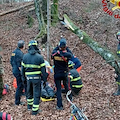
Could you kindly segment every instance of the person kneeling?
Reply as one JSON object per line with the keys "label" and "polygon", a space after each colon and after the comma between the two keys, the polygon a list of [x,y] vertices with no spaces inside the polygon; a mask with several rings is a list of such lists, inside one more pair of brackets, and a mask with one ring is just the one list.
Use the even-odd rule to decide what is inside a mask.
{"label": "person kneeling", "polygon": [[75,68],[74,67],[75,64],[70,60],[69,59],[68,65],[69,71],[68,75],[69,81],[68,83],[72,91],[72,95],[78,95],[80,91],[83,86],[81,78],[79,74]]}

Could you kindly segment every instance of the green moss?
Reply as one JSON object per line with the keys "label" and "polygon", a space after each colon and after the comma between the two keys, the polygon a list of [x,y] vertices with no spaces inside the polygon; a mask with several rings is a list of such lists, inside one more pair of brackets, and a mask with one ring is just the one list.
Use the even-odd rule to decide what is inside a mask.
{"label": "green moss", "polygon": [[34,23],[34,18],[33,20],[32,16],[28,15],[27,17],[28,19],[27,23],[30,29],[32,27]]}

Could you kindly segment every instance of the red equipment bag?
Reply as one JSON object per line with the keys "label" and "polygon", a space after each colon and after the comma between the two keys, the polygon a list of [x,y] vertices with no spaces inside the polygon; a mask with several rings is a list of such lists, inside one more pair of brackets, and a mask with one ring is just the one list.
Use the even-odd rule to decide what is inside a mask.
{"label": "red equipment bag", "polygon": [[2,95],[6,95],[8,93],[9,87],[6,83],[4,86],[4,88],[2,94]]}
{"label": "red equipment bag", "polygon": [[13,83],[13,87],[16,88],[17,88],[17,83],[16,78],[14,78]]}

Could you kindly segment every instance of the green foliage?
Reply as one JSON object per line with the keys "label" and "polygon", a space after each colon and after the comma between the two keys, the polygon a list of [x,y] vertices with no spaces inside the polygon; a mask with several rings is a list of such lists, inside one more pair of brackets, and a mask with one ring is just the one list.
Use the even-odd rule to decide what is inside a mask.
{"label": "green foliage", "polygon": [[28,19],[27,23],[30,29],[33,25],[34,23],[34,20],[32,16],[28,15],[27,17]]}
{"label": "green foliage", "polygon": [[58,8],[58,0],[54,0],[52,5],[51,6],[51,17],[52,21],[51,19],[51,25],[55,26],[59,19],[58,15],[59,17]]}

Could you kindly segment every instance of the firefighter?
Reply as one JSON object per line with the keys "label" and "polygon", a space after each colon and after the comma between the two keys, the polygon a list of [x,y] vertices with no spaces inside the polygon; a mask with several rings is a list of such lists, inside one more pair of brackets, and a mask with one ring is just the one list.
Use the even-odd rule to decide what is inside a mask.
{"label": "firefighter", "polygon": [[27,108],[28,110],[32,110],[32,115],[34,115],[38,114],[41,110],[39,110],[39,105],[41,90],[41,76],[44,82],[43,84],[45,85],[46,83],[46,72],[44,60],[42,56],[37,52],[39,51],[36,51],[37,42],[34,40],[32,40],[30,41],[28,47],[29,45],[28,53],[25,54],[23,58],[22,67],[22,80],[25,81],[27,80]]}
{"label": "firefighter", "polygon": [[117,56],[120,57],[120,30],[116,35],[117,39],[119,43],[117,47]]}
{"label": "firefighter", "polygon": [[69,80],[68,85],[69,83],[69,86],[72,91],[72,95],[78,95],[80,91],[83,86],[80,75],[79,74],[75,68],[74,67],[75,64],[74,64],[70,59],[68,63],[69,71],[68,76]]}
{"label": "firefighter", "polygon": [[[116,83],[118,84],[118,88],[116,92],[112,94],[116,96],[120,95],[120,72],[116,71],[115,72],[116,76],[115,74]],[[116,35],[118,42],[119,40],[119,43],[117,47],[117,55],[120,59],[120,31],[119,32],[118,31]]]}
{"label": "firefighter", "polygon": [[71,59],[70,60],[75,64],[74,67],[79,73],[81,69],[82,68],[80,60],[75,56],[73,55]]}
{"label": "firefighter", "polygon": [[[65,38],[61,38],[60,41],[59,46],[56,47],[53,51],[51,56],[54,61],[54,79],[57,90],[56,92],[57,98],[57,104],[56,109],[61,110],[63,110],[63,107],[61,93],[61,82],[63,79],[63,84],[65,88],[66,94],[68,90],[68,78],[67,80],[68,76],[67,78],[68,72],[68,61],[71,59],[72,55],[70,52],[67,52],[69,50],[66,46],[66,40]],[[67,48],[67,51],[66,50]]]}
{"label": "firefighter", "polygon": [[19,40],[21,41],[18,41],[17,47],[12,53],[10,61],[12,68],[13,75],[14,75],[17,81],[17,87],[15,95],[15,105],[23,104],[23,102],[20,102],[20,100],[24,86],[21,78],[21,63],[23,58],[23,54],[24,55],[22,51],[24,47],[25,42],[23,40]]}

